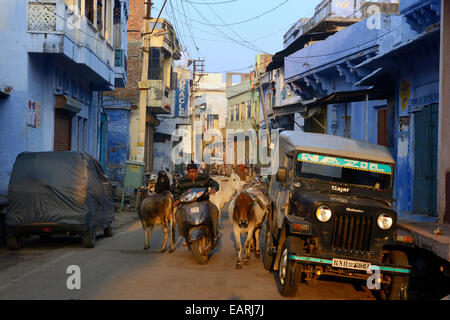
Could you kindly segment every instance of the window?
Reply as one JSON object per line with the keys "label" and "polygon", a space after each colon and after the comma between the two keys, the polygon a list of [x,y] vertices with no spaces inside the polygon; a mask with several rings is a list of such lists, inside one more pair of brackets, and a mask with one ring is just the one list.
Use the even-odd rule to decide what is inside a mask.
{"label": "window", "polygon": [[235,119],[237,122],[240,118],[239,107],[238,103],[236,106],[235,104]]}
{"label": "window", "polygon": [[214,114],[210,115],[208,115],[207,124],[208,129],[218,129],[218,122],[219,116]]}
{"label": "window", "polygon": [[252,117],[251,102],[249,101],[247,101],[247,118],[249,119],[253,118]]}
{"label": "window", "polygon": [[94,0],[85,0],[85,13],[86,17],[90,22],[92,25],[96,25],[94,23]]}
{"label": "window", "polygon": [[161,67],[161,54],[160,49],[156,48],[151,48],[153,49],[150,49],[149,62],[148,80],[162,80]]}

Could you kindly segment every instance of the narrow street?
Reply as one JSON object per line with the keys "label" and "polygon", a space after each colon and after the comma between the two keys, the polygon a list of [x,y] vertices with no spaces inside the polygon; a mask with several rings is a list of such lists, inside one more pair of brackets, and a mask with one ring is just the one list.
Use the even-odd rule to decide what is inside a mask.
{"label": "narrow street", "polygon": [[[270,300],[284,299],[277,291],[274,276],[263,268],[262,260],[252,257],[249,265],[240,270],[235,269],[236,256],[231,225],[225,212],[222,245],[215,251],[207,265],[199,265],[187,248],[182,246],[182,238],[177,239],[175,253],[158,253],[162,243],[163,233],[161,227],[156,227],[153,233],[149,250],[143,250],[144,242],[144,235],[139,221],[129,222],[121,228],[117,230],[113,238],[105,238],[99,233],[96,247],[92,249],[83,248],[79,239],[68,237],[53,238],[41,240],[37,238],[25,242],[24,248],[18,251],[10,251],[4,246],[0,251],[0,299],[160,299],[167,300],[187,299]],[[338,282],[319,280],[313,288],[303,283],[295,299],[321,300],[326,299],[365,300],[374,298],[369,291],[348,282]],[[78,265],[81,270],[81,290],[67,290],[66,283],[69,276],[66,272],[69,265]]]}

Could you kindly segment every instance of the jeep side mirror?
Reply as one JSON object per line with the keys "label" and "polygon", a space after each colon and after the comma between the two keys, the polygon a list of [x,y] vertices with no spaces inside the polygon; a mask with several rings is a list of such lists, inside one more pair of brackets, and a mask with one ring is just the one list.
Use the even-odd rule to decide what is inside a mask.
{"label": "jeep side mirror", "polygon": [[287,168],[283,167],[280,167],[278,171],[276,176],[276,180],[280,182],[286,182],[287,172]]}

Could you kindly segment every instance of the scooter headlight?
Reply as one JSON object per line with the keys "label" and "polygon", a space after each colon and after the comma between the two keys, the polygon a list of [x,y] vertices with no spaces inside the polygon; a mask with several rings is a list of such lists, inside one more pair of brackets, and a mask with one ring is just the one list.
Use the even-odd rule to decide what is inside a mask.
{"label": "scooter headlight", "polygon": [[321,206],[317,208],[316,212],[316,216],[318,220],[322,222],[326,222],[330,220],[332,215],[332,213],[331,209],[326,206]]}
{"label": "scooter headlight", "polygon": [[393,223],[393,219],[389,214],[385,214],[383,213],[378,217],[377,222],[378,225],[381,229],[386,230],[392,227]]}

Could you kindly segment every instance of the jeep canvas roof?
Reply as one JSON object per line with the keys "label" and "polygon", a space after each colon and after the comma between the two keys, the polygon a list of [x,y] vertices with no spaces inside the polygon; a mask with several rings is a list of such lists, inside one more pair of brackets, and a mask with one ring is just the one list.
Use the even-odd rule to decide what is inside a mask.
{"label": "jeep canvas roof", "polygon": [[292,131],[284,131],[280,133],[280,143],[286,143],[287,147],[286,152],[299,151],[314,152],[334,155],[338,156],[354,158],[374,161],[388,163],[395,163],[394,159],[386,147],[360,140],[351,139],[338,136],[323,134]]}

